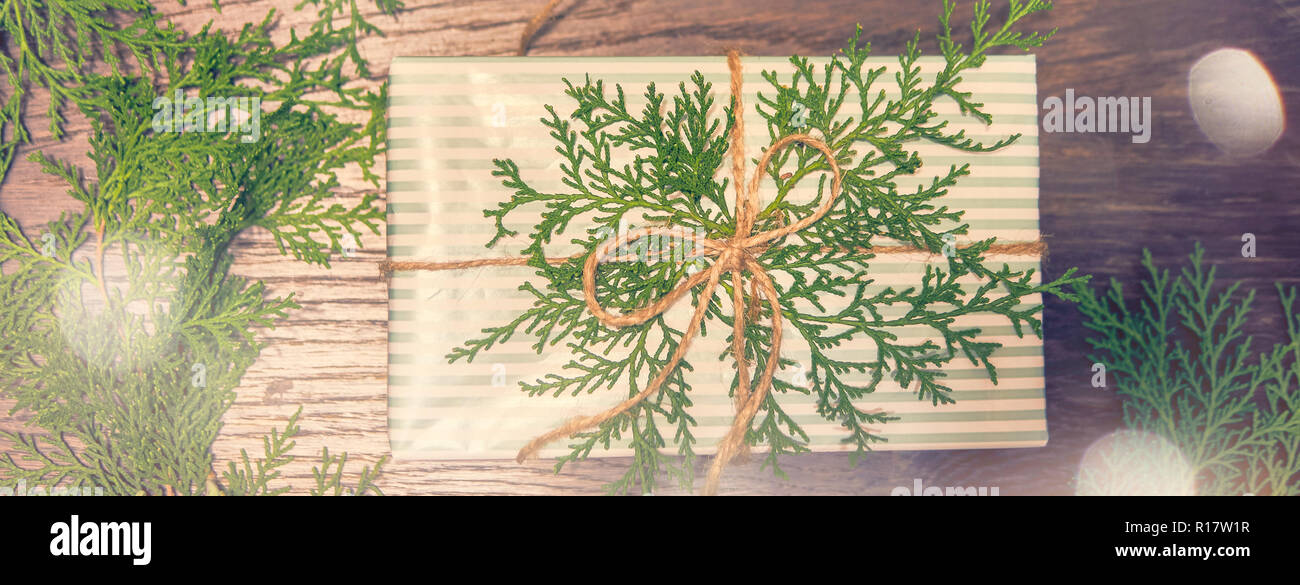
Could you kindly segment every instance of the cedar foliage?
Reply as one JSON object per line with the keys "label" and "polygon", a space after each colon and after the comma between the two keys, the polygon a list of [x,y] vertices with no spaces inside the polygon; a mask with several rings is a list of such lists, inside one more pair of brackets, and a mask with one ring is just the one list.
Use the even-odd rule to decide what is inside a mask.
{"label": "cedar foliage", "polygon": [[[302,262],[323,265],[383,219],[373,191],[350,207],[334,200],[340,172],[353,167],[378,190],[375,160],[385,147],[386,84],[374,92],[355,83],[369,72],[357,49],[358,39],[378,32],[352,0],[304,0],[295,7],[315,9],[321,19],[304,34],[294,33],[284,44],[272,41],[276,12],[233,32],[206,27],[189,35],[157,15],[150,3],[136,0],[16,0],[0,17],[6,43],[0,62],[8,81],[0,125],[6,133],[0,163],[7,172],[16,146],[31,139],[23,121],[33,87],[49,89],[52,130],[61,137],[64,107],[75,106],[91,123],[89,171],[37,152],[30,156],[47,173],[60,177],[81,207],[45,225],[23,230],[11,216],[0,215],[0,393],[31,414],[31,432],[3,432],[11,447],[0,456],[0,485],[66,485],[103,488],[108,494],[279,494],[289,488],[272,484],[291,456],[298,414],[266,440],[263,458],[243,454],[216,481],[212,448],[240,380],[264,347],[253,331],[274,325],[298,307],[292,295],[269,298],[264,283],[233,276],[230,245],[239,234],[256,227],[268,231],[283,254]],[[177,93],[206,98],[258,98],[263,108],[241,112],[204,103],[171,132],[159,128],[157,100]],[[346,457],[324,450],[312,493],[381,493],[373,481],[387,457],[346,485],[342,473]],[[234,130],[238,116],[260,120],[260,138],[247,142]],[[228,117],[227,131],[204,131],[198,126],[217,117]],[[395,15],[401,2],[379,0],[381,13]],[[105,266],[119,264],[124,276],[109,279]],[[346,122],[348,111],[361,114],[365,123]],[[135,66],[123,67],[117,53],[127,54]]]}
{"label": "cedar foliage", "polygon": [[[1244,327],[1254,308],[1255,290],[1242,291],[1240,281],[1224,285],[1216,281],[1216,268],[1205,264],[1203,247],[1198,243],[1185,266],[1176,272],[1158,267],[1145,249],[1142,264],[1147,271],[1137,303],[1125,298],[1123,283],[1115,279],[1100,294],[1087,287],[1077,287],[1085,326],[1096,333],[1086,341],[1095,349],[1090,359],[1103,365],[1123,403],[1123,418],[1129,431],[1159,439],[1125,439],[1098,454],[1097,464],[1083,469],[1078,479],[1078,490],[1092,495],[1176,490],[1208,495],[1300,495],[1300,313],[1295,304],[1298,290],[1277,284],[1285,341],[1258,353]],[[1140,480],[1143,474],[1166,478],[1187,475],[1181,485],[1154,485]],[[1125,448],[1134,444],[1147,448]]]}

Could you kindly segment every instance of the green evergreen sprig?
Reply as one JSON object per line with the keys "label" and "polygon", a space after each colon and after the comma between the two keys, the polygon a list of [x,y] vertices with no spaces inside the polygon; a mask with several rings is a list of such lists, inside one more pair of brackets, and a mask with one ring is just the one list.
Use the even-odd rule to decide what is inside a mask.
{"label": "green evergreen sprig", "polygon": [[[280,478],[280,468],[292,462],[295,457],[291,454],[296,444],[294,440],[300,430],[297,421],[303,410],[299,408],[286,424],[284,432],[272,428],[271,435],[264,437],[264,459],[252,460],[245,449],[241,449],[240,462],[229,462],[227,471],[222,474],[226,486],[217,490],[223,495],[282,495],[291,490],[289,486],[273,487],[272,482]],[[327,447],[322,447],[321,466],[312,468],[316,484],[309,492],[313,496],[328,495],[341,496],[383,495],[382,490],[373,482],[389,459],[388,454],[381,458],[373,468],[367,467],[361,471],[355,486],[348,486],[344,480],[344,471],[348,456],[346,452],[339,455],[331,455]]]}
{"label": "green evergreen sprig", "polygon": [[[0,70],[5,74],[8,91],[0,94],[0,182],[12,164],[17,145],[31,141],[31,134],[24,122],[31,92],[38,87],[49,92],[47,113],[53,138],[62,139],[65,120],[62,109],[66,104],[83,99],[88,91],[85,84],[93,69],[101,63],[107,65],[113,75],[121,75],[128,66],[148,74],[159,73],[189,47],[183,32],[161,19],[150,2],[142,0],[9,0],[0,9],[0,23],[6,42],[0,54]],[[123,63],[118,53],[129,55],[129,61]]]}
{"label": "green evergreen sprig", "polygon": [[[1144,251],[1142,264],[1147,272],[1137,305],[1126,299],[1123,284],[1114,278],[1102,295],[1085,286],[1077,288],[1085,326],[1097,333],[1087,340],[1096,352],[1088,358],[1103,365],[1123,403],[1124,424],[1131,430],[1157,435],[1172,447],[1150,453],[1104,453],[1101,467],[1078,477],[1080,491],[1105,494],[1114,487],[1103,483],[1125,472],[1120,466],[1131,465],[1136,470],[1178,467],[1163,459],[1180,456],[1200,495],[1300,495],[1300,313],[1295,305],[1297,290],[1276,285],[1287,339],[1258,354],[1245,331],[1256,291],[1242,291],[1240,281],[1223,286],[1216,282],[1216,267],[1205,265],[1203,247],[1198,243],[1189,258],[1191,262],[1175,274],[1156,266],[1149,251]],[[1145,486],[1149,489],[1170,489],[1182,486]]]}
{"label": "green evergreen sprig", "polygon": [[[969,233],[960,211],[940,204],[945,193],[969,172],[969,165],[957,165],[912,192],[899,189],[898,180],[916,173],[923,164],[913,145],[931,141],[966,153],[996,150],[1016,142],[1016,135],[985,145],[939,121],[934,105],[943,98],[954,100],[965,114],[987,123],[993,118],[960,85],[962,72],[981,65],[989,51],[1002,47],[1030,50],[1053,35],[1014,31],[1022,18],[1051,8],[1049,1],[1011,0],[1009,18],[998,30],[988,29],[989,2],[976,2],[970,50],[955,43],[949,25],[955,6],[944,2],[939,39],[946,65],[933,79],[921,74],[918,32],[898,59],[897,98],[886,98],[882,81],[886,69],[865,66],[871,49],[858,32],[821,72],[807,58],[791,57],[795,72],[790,80],[764,71],[771,91],[760,93],[758,107],[773,141],[797,131],[811,132],[829,144],[843,172],[843,194],[827,216],[798,235],[770,247],[758,258],[776,280],[783,320],[811,347],[810,390],[778,379],[747,436],[748,443],[770,447],[764,463],[780,475],[779,456],[807,450],[808,435],[782,408],[781,396],[791,392],[814,394],[820,415],[843,426],[858,458],[883,438],[868,429],[892,418],[852,406],[887,378],[916,391],[919,399],[939,404],[953,401],[940,367],[959,357],[985,367],[993,383],[998,379],[990,358],[1001,344],[980,340],[980,329],[955,326],[960,316],[987,312],[1005,317],[1017,334],[1041,335],[1040,306],[1022,304],[1025,298],[1042,292],[1073,300],[1074,269],[1054,281],[1034,285],[1034,273],[985,264],[992,238],[953,251],[945,266],[927,267],[914,288],[874,290],[869,274],[877,237],[888,237],[937,254],[953,238]],[[581,274],[585,257],[550,266],[546,251],[574,222],[592,226],[569,241],[590,252],[624,224],[666,223],[722,240],[732,235],[734,222],[723,165],[735,116],[734,104],[714,118],[712,87],[698,72],[669,95],[651,85],[644,91],[647,105],[638,111],[629,106],[623,88],[587,78],[581,85],[565,81],[574,109],[563,117],[550,105],[542,121],[555,141],[565,190],[554,194],[534,189],[511,159],[496,160],[493,173],[514,196],[483,214],[497,223],[489,247],[516,233],[506,225],[518,213],[541,212],[523,250],[546,286],[520,285],[536,298],[533,306],[505,325],[490,328],[447,355],[448,361],[469,360],[520,333],[534,336],[536,351],[561,344],[575,355],[562,371],[520,384],[528,394],[562,396],[613,389],[632,397],[668,362],[683,333],[660,316],[640,326],[606,328],[584,308]],[[695,367],[684,359],[655,395],[590,432],[580,433],[556,468],[588,456],[594,448],[628,444],[634,451],[634,465],[607,488],[613,493],[654,489],[661,474],[691,486],[695,454],[690,389],[684,374]],[[755,231],[769,230],[810,215],[826,194],[827,163],[815,149],[792,148],[777,154],[767,171],[776,187],[776,197],[758,214]],[[616,312],[642,307],[662,297],[687,276],[688,264],[613,262],[600,265],[596,291],[603,304]],[[746,358],[760,370],[771,353],[770,309],[746,325]],[[835,349],[865,340],[879,349],[879,360],[857,361],[836,358]],[[703,334],[713,325],[729,335],[733,321],[717,299],[699,299],[709,304]],[[908,326],[928,326],[936,339],[908,343],[891,331]],[[790,194],[816,188],[817,199],[798,203]],[[843,110],[852,94],[864,113],[856,118]],[[971,276],[982,282],[971,294],[958,281]],[[847,304],[829,311],[822,300],[835,296]],[[614,152],[631,153],[631,163],[616,166]],[[795,125],[796,104],[805,115],[807,128]],[[723,279],[721,296],[731,297],[731,280]],[[672,441],[681,460],[662,453]]]}
{"label": "green evergreen sprig", "polygon": [[[232,464],[223,487],[216,483],[212,447],[240,380],[263,348],[254,331],[271,326],[298,307],[292,296],[269,298],[264,283],[233,276],[229,246],[239,234],[255,226],[267,230],[283,254],[325,267],[349,235],[359,242],[363,229],[377,234],[382,214],[373,191],[351,206],[334,201],[341,169],[358,167],[377,192],[380,178],[371,171],[385,144],[386,86],[376,92],[361,87],[343,65],[359,55],[355,46],[360,36],[374,32],[350,0],[312,1],[328,19],[350,5],[351,27],[320,24],[280,45],[271,41],[275,13],[232,34],[207,27],[188,37],[135,3],[113,2],[69,14],[66,26],[80,31],[112,28],[111,8],[135,8],[116,17],[139,16],[126,28],[142,38],[169,38],[167,49],[148,54],[150,66],[139,72],[47,74],[91,123],[90,152],[93,174],[38,152],[30,158],[69,185],[67,193],[84,207],[35,230],[25,231],[8,215],[0,216],[0,394],[15,400],[13,412],[27,410],[37,433],[0,433],[14,446],[0,457],[0,486],[18,483],[99,487],[111,494],[210,493],[275,495],[288,489],[272,484],[291,457],[297,418],[267,439],[265,458],[254,462],[242,452],[242,469]],[[260,99],[260,138],[247,143],[233,132],[159,131],[154,100],[179,92],[206,97]],[[341,482],[346,456],[325,451],[313,493],[381,493],[372,483],[383,462],[363,470],[355,487]],[[105,257],[123,265],[125,278],[107,278]],[[345,122],[340,114],[350,110],[369,117],[365,123]],[[192,114],[205,119],[230,112],[202,110]],[[11,21],[2,21],[11,37],[22,33]],[[395,10],[401,4],[382,0],[381,11]],[[63,56],[70,65],[83,57]]]}

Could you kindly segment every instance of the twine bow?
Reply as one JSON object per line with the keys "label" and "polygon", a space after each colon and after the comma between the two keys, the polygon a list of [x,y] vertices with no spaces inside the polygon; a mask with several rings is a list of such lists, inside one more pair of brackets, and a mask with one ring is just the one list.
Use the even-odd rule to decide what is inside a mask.
{"label": "twine bow", "polygon": [[[733,334],[731,351],[737,366],[739,380],[735,395],[736,415],[730,428],[719,444],[707,477],[704,494],[715,494],[722,470],[732,458],[746,450],[745,436],[756,413],[770,389],[779,358],[782,335],[782,320],[775,287],[765,268],[756,258],[771,242],[807,228],[829,212],[840,192],[842,175],[831,149],[824,142],[806,134],[787,135],[771,145],[760,159],[756,170],[746,189],[741,65],[738,52],[732,51],[727,54],[731,77],[731,91],[736,117],[731,134],[732,171],[735,185],[735,232],[728,239],[709,239],[687,234],[701,255],[715,258],[710,267],[694,274],[654,303],[626,314],[614,314],[606,310],[596,298],[595,283],[597,266],[617,250],[642,238],[664,235],[682,236],[683,232],[669,228],[650,229],[627,234],[601,245],[587,257],[583,271],[583,284],[586,306],[601,323],[611,327],[619,327],[643,324],[668,310],[673,304],[703,282],[704,288],[689,324],[670,359],[643,390],[612,408],[596,415],[575,418],[532,441],[518,453],[517,460],[522,462],[550,442],[596,426],[625,412],[656,392],[676,368],[697,335],[711,299],[724,273],[731,273],[733,286]],[[813,214],[785,226],[752,234],[758,210],[758,186],[772,157],[786,147],[797,142],[816,148],[826,157],[833,176],[830,193]],[[745,355],[745,327],[747,318],[757,318],[758,304],[753,312],[746,311],[743,282],[744,273],[749,273],[755,291],[768,301],[772,314],[771,352],[757,385],[751,390]]]}

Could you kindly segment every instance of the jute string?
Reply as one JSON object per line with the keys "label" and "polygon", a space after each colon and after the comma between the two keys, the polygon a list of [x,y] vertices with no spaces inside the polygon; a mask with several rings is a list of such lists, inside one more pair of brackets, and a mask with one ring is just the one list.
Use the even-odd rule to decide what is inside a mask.
{"label": "jute string", "polygon": [[554,10],[562,0],[548,0],[547,4],[528,22],[521,36],[517,52],[517,56],[525,56],[533,38],[540,29],[551,17]]}
{"label": "jute string", "polygon": [[[604,325],[615,328],[642,324],[662,314],[697,286],[704,285],[691,319],[671,357],[643,390],[609,409],[594,415],[576,417],[531,441],[517,453],[516,461],[523,463],[549,443],[598,426],[626,412],[660,390],[667,378],[675,371],[699,332],[706,310],[724,274],[731,274],[734,318],[731,351],[739,375],[734,396],[736,414],[729,429],[719,443],[705,481],[704,495],[715,495],[723,468],[734,458],[748,453],[746,435],[756,414],[769,393],[777,365],[783,333],[778,294],[770,276],[757,258],[775,241],[810,227],[830,211],[841,192],[842,173],[829,145],[807,134],[790,134],[776,141],[764,152],[751,179],[747,183],[743,115],[737,115],[731,133],[732,176],[735,187],[735,232],[727,239],[703,238],[691,232],[668,227],[637,230],[601,244],[586,258],[583,269],[583,290],[587,308]],[[596,294],[597,267],[603,262],[630,259],[613,255],[619,250],[643,238],[667,235],[691,240],[698,257],[712,257],[712,265],[690,276],[656,302],[627,313],[611,313],[600,304]],[[830,192],[812,214],[797,221],[753,234],[759,209],[758,186],[773,156],[796,142],[819,150],[827,161],[832,177]],[[756,385],[752,385],[745,350],[746,323],[759,319],[763,300],[769,305],[771,320],[770,351]],[[462,269],[489,266],[522,266],[528,264],[529,256],[442,262],[414,261],[384,261],[379,268],[386,275],[396,271]],[[745,112],[741,92],[743,80],[739,52],[729,51],[727,58],[734,111]],[[994,254],[1042,254],[1046,247],[1042,241],[994,245],[987,252]],[[531,38],[560,0],[554,0],[531,22],[521,41],[521,55]],[[858,250],[875,254],[928,252],[912,246],[876,246]],[[751,280],[752,305],[747,308],[744,283],[746,272]],[[548,264],[561,264],[583,256],[547,257]]]}

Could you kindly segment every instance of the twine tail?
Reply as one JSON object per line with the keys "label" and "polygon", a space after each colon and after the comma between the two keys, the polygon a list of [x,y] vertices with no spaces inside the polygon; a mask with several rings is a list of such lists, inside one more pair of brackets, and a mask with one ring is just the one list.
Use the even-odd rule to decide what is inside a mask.
{"label": "twine tail", "polygon": [[769,302],[773,312],[771,350],[765,366],[763,375],[753,393],[735,418],[731,427],[720,443],[707,475],[703,493],[707,496],[716,495],[722,471],[733,458],[748,453],[747,434],[751,426],[752,421],[771,388],[776,368],[779,363],[779,350],[782,339],[782,321],[777,292],[770,278],[760,270],[754,270],[753,277],[760,282],[763,293]]}
{"label": "twine tail", "polygon": [[545,6],[528,22],[520,38],[517,54],[519,56],[526,56],[529,47],[536,34],[541,28],[552,16],[554,10],[561,0],[549,0]]}
{"label": "twine tail", "polygon": [[[735,409],[737,418],[742,413],[750,398],[750,386],[749,371],[745,351],[745,329],[747,312],[745,308],[743,278],[741,270],[732,271],[733,283],[733,330],[732,353],[737,369],[737,384],[734,394]],[[737,455],[743,460],[747,459],[749,455],[748,444],[744,444]]]}

